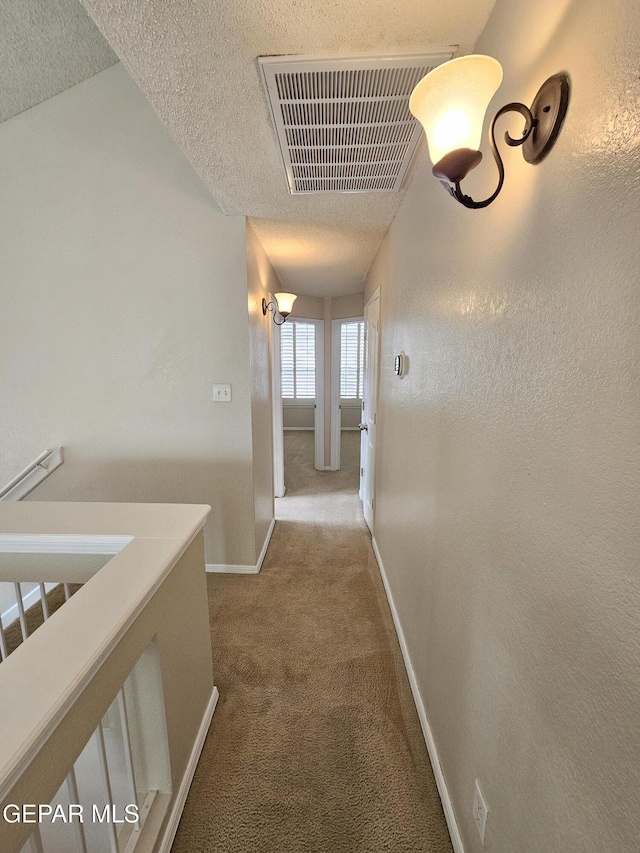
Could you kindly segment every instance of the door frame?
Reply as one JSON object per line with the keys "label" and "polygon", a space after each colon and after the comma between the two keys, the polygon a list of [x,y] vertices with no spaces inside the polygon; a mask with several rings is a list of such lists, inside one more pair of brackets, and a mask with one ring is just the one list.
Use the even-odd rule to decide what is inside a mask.
{"label": "door frame", "polygon": [[378,288],[364,306],[365,328],[365,370],[363,396],[365,395],[369,386],[368,373],[371,368],[369,353],[369,331],[367,327],[367,311],[377,299],[378,303],[377,347],[373,361],[375,373],[372,378],[371,389],[373,396],[373,400],[366,401],[366,395],[363,400],[363,421],[367,414],[366,404],[373,404],[373,422],[376,427],[375,431],[370,463],[371,470],[367,472],[371,491],[371,517],[367,518],[366,496],[364,486],[364,468],[367,460],[363,458],[362,446],[369,437],[368,432],[362,432],[360,472],[361,470],[359,497],[363,504],[363,510],[365,521],[373,535],[375,507],[375,477],[377,441],[377,408],[379,393],[380,360],[381,340],[380,328],[381,324],[380,297],[380,288]]}
{"label": "door frame", "polygon": [[270,336],[272,369],[271,374],[273,458],[273,489],[275,498],[284,497],[286,490],[284,480],[284,447],[283,424],[283,411],[281,391],[281,352],[280,327],[274,323],[269,323],[272,327]]}
{"label": "door frame", "polygon": [[361,316],[340,318],[332,320],[331,339],[331,447],[329,470],[334,471],[340,470],[341,450],[341,419],[340,396],[340,355],[341,351],[340,344],[340,326],[344,323],[362,321],[365,317]]}

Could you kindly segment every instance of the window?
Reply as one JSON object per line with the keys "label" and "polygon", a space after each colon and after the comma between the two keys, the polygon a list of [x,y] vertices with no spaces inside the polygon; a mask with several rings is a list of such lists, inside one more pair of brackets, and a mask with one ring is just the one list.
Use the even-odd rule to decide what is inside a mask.
{"label": "window", "polygon": [[316,392],[315,365],[315,324],[289,320],[281,326],[281,351],[282,397],[286,399],[314,399]]}
{"label": "window", "polygon": [[340,341],[340,398],[362,399],[363,393],[364,338],[364,321],[352,321],[341,324]]}

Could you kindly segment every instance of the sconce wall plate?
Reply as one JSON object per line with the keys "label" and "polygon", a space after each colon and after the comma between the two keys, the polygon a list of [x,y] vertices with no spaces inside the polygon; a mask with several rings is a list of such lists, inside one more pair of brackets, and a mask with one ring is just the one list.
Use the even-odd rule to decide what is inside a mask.
{"label": "sconce wall plate", "polygon": [[540,88],[533,101],[531,111],[535,125],[533,131],[523,145],[523,158],[531,164],[537,164],[545,158],[553,146],[560,132],[567,111],[569,99],[569,79],[567,73],[558,73],[547,79]]}

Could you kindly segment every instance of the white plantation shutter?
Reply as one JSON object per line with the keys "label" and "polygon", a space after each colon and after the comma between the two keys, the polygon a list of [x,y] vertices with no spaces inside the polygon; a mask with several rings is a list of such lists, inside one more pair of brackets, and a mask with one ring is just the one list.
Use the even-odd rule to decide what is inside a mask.
{"label": "white plantation shutter", "polygon": [[364,321],[354,321],[341,324],[340,353],[340,398],[346,398],[362,399],[363,393],[364,336]]}
{"label": "white plantation shutter", "polygon": [[285,323],[280,327],[281,350],[281,385],[282,397],[287,399],[294,398],[295,394],[295,379],[293,335],[294,323]]}
{"label": "white plantation shutter", "polygon": [[315,324],[289,320],[281,326],[281,347],[282,397],[286,399],[314,399],[316,390],[315,369]]}

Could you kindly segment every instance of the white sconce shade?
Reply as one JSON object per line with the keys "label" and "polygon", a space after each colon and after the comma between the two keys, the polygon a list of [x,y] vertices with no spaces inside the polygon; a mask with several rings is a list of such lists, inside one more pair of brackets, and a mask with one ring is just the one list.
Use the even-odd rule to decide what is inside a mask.
{"label": "white sconce shade", "polygon": [[490,123],[489,141],[498,173],[498,186],[491,195],[479,201],[464,193],[460,185],[469,172],[482,161],[480,146],[485,114],[491,100],[501,85],[503,74],[499,61],[485,55],[471,55],[452,60],[437,67],[418,82],[409,99],[409,109],[424,129],[433,166],[432,171],[449,194],[464,207],[471,209],[484,209],[497,198],[504,184],[505,169],[496,140],[496,123],[503,115],[514,112],[524,118],[524,127],[520,136],[514,137],[506,131],[503,139],[510,147],[521,146],[525,161],[534,165],[540,163],[554,146],[563,124],[569,102],[570,80],[568,73],[563,71],[549,77],[539,89],[530,107],[520,102],[511,102],[497,110]]}
{"label": "white sconce shade", "polygon": [[292,308],[297,296],[292,293],[283,292],[274,294],[275,301],[267,302],[266,298],[262,298],[262,312],[264,316],[270,311],[273,316],[273,322],[279,326],[283,324],[291,312]]}
{"label": "white sconce shade", "polygon": [[290,314],[294,303],[297,298],[297,295],[285,292],[275,293],[274,296],[277,302],[279,313],[286,317],[289,313]]}
{"label": "white sconce shade", "polygon": [[423,126],[427,139],[430,157],[434,166],[449,152],[460,149],[479,150],[485,114],[489,103],[501,84],[503,76],[501,64],[491,56],[471,55],[452,60],[437,67],[423,78],[415,87],[409,100],[409,109]]}

